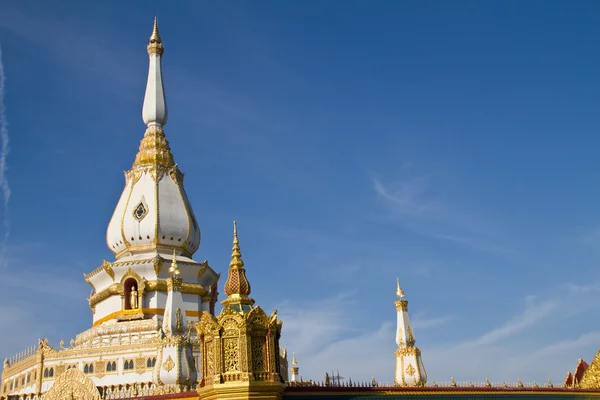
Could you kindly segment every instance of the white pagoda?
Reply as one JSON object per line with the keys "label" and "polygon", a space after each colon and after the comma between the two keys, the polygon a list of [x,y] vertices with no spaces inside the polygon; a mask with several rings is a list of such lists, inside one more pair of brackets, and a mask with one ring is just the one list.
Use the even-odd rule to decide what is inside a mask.
{"label": "white pagoda", "polygon": [[125,186],[108,226],[106,238],[108,247],[115,255],[115,261],[103,261],[99,267],[84,276],[93,289],[88,302],[93,315],[92,326],[65,345],[62,341],[58,349],[51,347],[47,340],[40,340],[38,345],[4,362],[0,397],[24,399],[118,398],[149,394],[175,393],[192,390],[196,385],[200,351],[193,325],[204,310],[214,314],[219,276],[206,262],[195,262],[192,257],[200,245],[200,230],[183,185],[183,176],[174,160],[163,129],[167,121],[167,109],[162,77],[161,60],[164,50],[156,19],[147,49],[149,56],[149,70],[142,115],[146,130],[132,168],[125,173]]}

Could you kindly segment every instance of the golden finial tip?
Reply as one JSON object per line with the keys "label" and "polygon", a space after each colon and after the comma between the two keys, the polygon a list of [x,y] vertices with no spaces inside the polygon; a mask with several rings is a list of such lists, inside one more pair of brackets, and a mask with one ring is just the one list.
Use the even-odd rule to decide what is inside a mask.
{"label": "golden finial tip", "polygon": [[400,298],[404,297],[404,293],[401,287],[400,286],[399,280],[397,277],[397,285],[396,296]]}
{"label": "golden finial tip", "polygon": [[170,272],[174,275],[179,275],[180,273],[179,266],[178,268],[176,256],[176,251],[177,250],[173,249],[173,254],[171,266],[169,269],[169,273]]}
{"label": "golden finial tip", "polygon": [[150,39],[150,43],[162,43],[161,40],[158,29],[158,25],[157,18],[155,15],[154,20],[153,30]]}

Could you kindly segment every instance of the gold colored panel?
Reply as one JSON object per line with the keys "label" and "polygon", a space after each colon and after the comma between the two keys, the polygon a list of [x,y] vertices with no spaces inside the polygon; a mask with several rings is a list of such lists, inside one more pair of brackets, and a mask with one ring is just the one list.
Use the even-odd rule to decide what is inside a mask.
{"label": "gold colored panel", "polygon": [[240,370],[239,365],[239,342],[238,338],[226,338],[223,340],[224,344],[225,370],[225,372],[234,372]]}

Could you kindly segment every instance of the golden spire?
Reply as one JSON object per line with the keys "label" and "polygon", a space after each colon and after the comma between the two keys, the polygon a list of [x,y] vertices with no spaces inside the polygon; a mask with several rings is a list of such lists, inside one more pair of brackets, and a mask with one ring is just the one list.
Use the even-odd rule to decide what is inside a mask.
{"label": "golden spire", "polygon": [[155,17],[154,20],[153,30],[149,40],[149,43],[147,47],[148,54],[155,54],[162,55],[164,51],[164,48],[162,44],[162,40],[159,34],[158,28],[157,17]]}
{"label": "golden spire", "polygon": [[294,366],[298,365],[297,364],[297,361],[295,355],[295,353],[293,353],[292,360],[291,364]]}
{"label": "golden spire", "polygon": [[233,222],[234,226],[234,235],[232,253],[232,258],[229,265],[233,268],[240,268],[244,266],[243,259],[242,261],[240,250],[238,237],[237,230],[237,226],[236,221]]}
{"label": "golden spire", "polygon": [[401,287],[400,286],[399,280],[397,277],[397,285],[396,296],[400,298],[404,297],[404,293]]}
{"label": "golden spire", "polygon": [[159,34],[158,29],[157,17],[155,15],[153,29],[150,39],[150,43],[162,43],[162,41]]}
{"label": "golden spire", "polygon": [[172,262],[170,268],[169,267],[169,272],[174,276],[179,275],[180,273],[179,266],[178,268],[176,257],[175,249],[174,248],[173,253]]}
{"label": "golden spire", "polygon": [[254,305],[254,300],[247,296],[251,293],[250,283],[246,277],[243,260],[242,261],[237,231],[237,225],[234,220],[234,234],[232,252],[232,257],[229,266],[228,275],[224,290],[228,298],[222,301],[223,306],[234,305]]}

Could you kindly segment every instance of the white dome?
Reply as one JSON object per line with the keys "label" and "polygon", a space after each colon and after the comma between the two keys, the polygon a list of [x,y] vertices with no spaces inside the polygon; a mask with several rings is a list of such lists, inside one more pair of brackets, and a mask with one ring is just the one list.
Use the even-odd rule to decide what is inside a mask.
{"label": "white dome", "polygon": [[126,184],[107,229],[107,246],[119,259],[123,254],[146,252],[172,253],[174,248],[179,253],[191,255],[200,247],[200,230],[183,186],[183,175],[175,164],[162,128],[158,127],[149,127],[141,143],[139,152],[131,170],[126,173]]}
{"label": "white dome", "polygon": [[183,175],[174,162],[163,128],[167,120],[167,108],[162,78],[161,59],[164,50],[155,19],[154,29],[147,48],[149,56],[149,71],[142,115],[147,128],[132,168],[126,172],[126,184],[107,229],[107,245],[118,259],[123,255],[145,253],[172,253],[174,249],[180,254],[191,256],[200,246],[200,230],[183,186]]}

